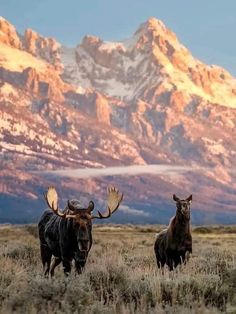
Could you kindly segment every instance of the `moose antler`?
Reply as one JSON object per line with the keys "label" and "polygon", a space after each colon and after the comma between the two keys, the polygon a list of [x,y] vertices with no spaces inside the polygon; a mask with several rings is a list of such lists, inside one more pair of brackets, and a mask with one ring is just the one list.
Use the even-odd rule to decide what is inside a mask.
{"label": "moose antler", "polygon": [[[119,194],[119,190],[114,187],[111,187],[107,189],[108,193],[107,208],[107,214],[102,214],[99,210],[97,216],[95,215],[90,215],[89,213],[89,219],[102,219],[109,218],[118,208],[123,198],[123,194]],[[58,196],[55,188],[53,187],[49,187],[47,191],[44,194],[45,199],[49,208],[56,214],[61,217],[66,218],[74,218],[74,219],[79,217],[79,214],[68,213],[67,211],[63,212],[58,208]],[[89,212],[91,212],[92,211],[94,207],[94,203],[91,201],[88,208]],[[69,208],[70,209],[70,205]]]}
{"label": "moose antler", "polygon": [[61,212],[59,208],[58,207],[58,195],[55,188],[53,187],[49,187],[47,191],[47,192],[44,193],[44,196],[48,206],[54,213],[61,217],[66,217],[66,211],[65,213]]}
{"label": "moose antler", "polygon": [[119,194],[119,190],[114,187],[108,187],[107,191],[108,193],[107,208],[108,212],[105,215],[98,211],[98,216],[96,216],[92,215],[91,219],[95,219],[95,218],[99,219],[103,219],[108,218],[117,210],[123,198],[123,194]]}

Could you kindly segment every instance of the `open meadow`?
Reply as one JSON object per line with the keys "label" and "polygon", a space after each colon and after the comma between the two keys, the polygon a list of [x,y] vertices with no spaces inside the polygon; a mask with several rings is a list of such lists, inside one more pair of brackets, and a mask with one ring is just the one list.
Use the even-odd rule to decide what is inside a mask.
{"label": "open meadow", "polygon": [[62,266],[57,267],[54,279],[46,279],[42,274],[42,268],[39,251],[39,243],[36,226],[30,225],[20,226],[1,225],[0,230],[0,313],[7,313],[110,313],[219,313],[236,313],[236,227],[193,227],[193,253],[192,257],[187,265],[179,267],[171,273],[166,268],[163,273],[157,269],[153,248],[156,233],[161,230],[161,226],[103,225],[95,225],[93,229],[93,244],[84,273],[76,277],[73,271],[69,278],[64,277]]}

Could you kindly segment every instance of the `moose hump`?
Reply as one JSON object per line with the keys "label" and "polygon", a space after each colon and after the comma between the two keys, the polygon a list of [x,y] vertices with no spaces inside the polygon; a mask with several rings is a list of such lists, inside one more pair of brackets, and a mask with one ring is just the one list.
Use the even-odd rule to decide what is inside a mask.
{"label": "moose hump", "polygon": [[76,199],[71,199],[73,200],[68,200],[68,204],[70,208],[74,208],[75,210],[78,209],[76,210],[81,210],[85,208],[86,207],[83,207],[80,201]]}

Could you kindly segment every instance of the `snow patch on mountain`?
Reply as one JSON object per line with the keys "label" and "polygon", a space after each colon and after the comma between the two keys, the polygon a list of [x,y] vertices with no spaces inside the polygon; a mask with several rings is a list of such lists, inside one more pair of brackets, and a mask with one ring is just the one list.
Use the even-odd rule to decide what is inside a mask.
{"label": "snow patch on mountain", "polygon": [[25,51],[10,47],[9,46],[4,44],[0,44],[0,66],[4,67],[6,69],[13,71],[21,71],[25,69],[30,67],[35,69],[40,72],[44,72],[49,66],[44,61],[37,58],[26,52]]}
{"label": "snow patch on mountain", "polygon": [[114,50],[121,50],[125,51],[126,50],[122,42],[112,42],[107,41],[103,42],[99,47],[99,50],[102,51],[104,50],[109,53]]}

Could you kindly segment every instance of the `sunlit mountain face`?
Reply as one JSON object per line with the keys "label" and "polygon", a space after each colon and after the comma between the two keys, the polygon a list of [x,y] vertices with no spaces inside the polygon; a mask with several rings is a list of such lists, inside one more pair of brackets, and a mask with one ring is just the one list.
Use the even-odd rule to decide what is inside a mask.
{"label": "sunlit mountain face", "polygon": [[52,38],[46,38],[29,29],[20,35],[12,24],[1,17],[0,22],[0,213],[0,222],[34,222],[46,207],[42,194],[49,184],[57,186],[61,208],[69,198],[79,198],[85,205],[92,198],[100,209],[106,206],[106,187],[110,184],[116,185],[124,194],[123,204],[111,222],[166,223],[176,209],[171,197],[174,193],[183,198],[193,193],[192,214],[194,223],[236,223],[236,129],[236,80],[224,69],[214,65],[206,65],[192,56],[190,52],[179,42],[177,36],[160,21],[152,18],[142,24],[130,38],[121,42],[107,42],[95,36],[87,36],[74,48],[65,47]]}

